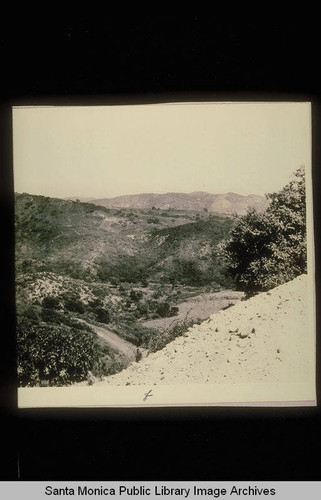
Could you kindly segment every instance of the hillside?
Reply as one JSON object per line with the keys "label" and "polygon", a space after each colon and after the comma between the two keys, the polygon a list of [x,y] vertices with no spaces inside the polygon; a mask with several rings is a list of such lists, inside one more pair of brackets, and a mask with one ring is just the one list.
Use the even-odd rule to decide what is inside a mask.
{"label": "hillside", "polygon": [[312,337],[307,329],[307,275],[301,276],[266,293],[262,293],[246,301],[240,302],[232,307],[214,314],[206,321],[189,329],[187,333],[168,344],[164,349],[150,355],[139,363],[133,363],[129,368],[98,383],[104,385],[130,385],[187,384],[210,384],[263,382],[284,383],[306,382],[313,379],[313,365],[311,341]]}
{"label": "hillside", "polygon": [[251,207],[256,208],[259,212],[264,211],[267,207],[268,203],[265,197],[257,195],[252,195],[244,196],[234,193],[218,194],[214,194],[203,192],[194,192],[192,193],[178,193],[156,194],[152,193],[122,196],[113,198],[91,199],[90,202],[94,204],[110,208],[150,209],[166,210],[170,209],[175,210],[197,210],[195,211],[207,210],[212,213],[221,214],[234,214],[241,215],[245,214],[247,209]]}
{"label": "hillside", "polygon": [[[206,212],[163,210],[142,210],[110,209],[88,203],[22,194],[15,194],[16,254],[16,299],[19,346],[19,383],[23,385],[67,384],[79,380],[85,380],[90,373],[95,377],[118,372],[134,360],[139,359],[147,352],[159,349],[188,326],[209,315],[212,306],[219,309],[239,300],[240,296],[229,290],[229,278],[225,275],[223,262],[218,257],[218,244],[227,237],[235,221],[232,217],[210,215]],[[195,306],[194,299],[205,295],[208,299],[206,309]],[[73,373],[74,358],[78,359],[78,373]],[[81,356],[82,343],[87,346],[87,355]],[[43,368],[48,363],[53,367],[50,373]],[[32,365],[28,353],[31,348],[34,357]],[[160,320],[160,324],[149,325],[148,321]],[[177,327],[171,325],[175,316]],[[65,345],[70,345],[67,357]]]}
{"label": "hillside", "polygon": [[183,282],[187,280],[188,284],[200,284],[223,280],[221,265],[218,261],[216,253],[217,244],[228,235],[234,222],[232,218],[190,211],[164,210],[141,210],[111,209],[91,204],[24,194],[17,194],[15,203],[16,219],[16,264],[19,272],[48,271],[76,278],[106,281],[115,280],[129,282],[137,282],[145,279],[158,281]]}

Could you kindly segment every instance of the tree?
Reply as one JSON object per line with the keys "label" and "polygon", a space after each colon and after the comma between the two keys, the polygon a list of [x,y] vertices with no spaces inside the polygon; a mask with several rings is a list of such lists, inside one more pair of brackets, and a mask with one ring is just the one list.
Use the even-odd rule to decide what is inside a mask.
{"label": "tree", "polygon": [[241,217],[232,231],[230,239],[223,245],[223,253],[228,263],[228,270],[234,279],[238,288],[250,294],[270,289],[293,279],[306,271],[306,204],[304,167],[300,167],[294,174],[290,182],[279,192],[266,195],[270,204],[264,213],[260,214],[254,209],[250,209],[245,216]]}

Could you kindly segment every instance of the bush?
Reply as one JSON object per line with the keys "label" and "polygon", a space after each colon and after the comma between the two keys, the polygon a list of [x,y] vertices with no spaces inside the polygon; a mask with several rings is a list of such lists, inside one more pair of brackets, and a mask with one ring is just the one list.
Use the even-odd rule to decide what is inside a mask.
{"label": "bush", "polygon": [[63,298],[65,307],[68,311],[83,314],[85,311],[85,307],[84,305],[79,298],[79,297],[72,295],[65,295]]}
{"label": "bush", "polygon": [[110,321],[110,314],[108,310],[101,307],[100,306],[97,310],[96,308],[96,318],[98,322],[108,324]]}
{"label": "bush", "polygon": [[164,348],[168,343],[181,336],[187,332],[189,328],[196,324],[200,324],[202,320],[196,319],[185,320],[178,322],[172,326],[160,333],[156,332],[145,337],[143,343],[144,347],[148,348],[151,352],[155,352]]}
{"label": "bush", "polygon": [[138,290],[138,291],[132,289],[130,292],[130,299],[135,302],[138,302],[143,296],[143,295],[142,291]]}
{"label": "bush", "polygon": [[23,317],[34,322],[39,322],[40,320],[40,312],[39,314],[40,308],[32,304],[26,304],[20,305],[22,304],[17,305],[17,312],[18,316]]}
{"label": "bush", "polygon": [[259,214],[252,208],[245,216],[241,217],[232,231],[230,238],[223,247],[223,253],[228,261],[228,270],[235,280],[238,288],[250,294],[267,290],[291,280],[306,271],[306,207],[304,170],[303,166],[295,172],[292,180],[280,192],[266,195],[271,202],[265,213]]}
{"label": "bush", "polygon": [[57,309],[60,307],[60,303],[58,298],[53,296],[48,296],[43,298],[42,305],[43,307],[49,309]]}
{"label": "bush", "polygon": [[57,311],[47,308],[42,308],[41,317],[41,319],[45,322],[60,324],[62,323],[62,319],[63,315]]}
{"label": "bush", "polygon": [[157,306],[157,307],[156,311],[159,316],[164,318],[170,316],[170,310],[171,308],[169,303],[167,302],[160,302]]}
{"label": "bush", "polygon": [[168,281],[173,284],[177,283],[177,282],[192,286],[199,286],[203,284],[207,281],[207,278],[199,268],[198,263],[194,260],[186,260],[175,258],[173,260],[172,266],[168,273]]}
{"label": "bush", "polygon": [[17,346],[18,378],[20,386],[32,386],[41,385],[60,386],[82,381],[86,379],[88,371],[92,371],[99,361],[101,354],[93,334],[85,331],[46,325],[46,327],[38,326],[27,320],[23,320],[18,323],[17,332]]}
{"label": "bush", "polygon": [[28,259],[23,259],[21,263],[21,269],[22,273],[27,273],[32,272],[34,266],[32,260]]}
{"label": "bush", "polygon": [[147,302],[138,302],[137,306],[137,310],[139,314],[139,317],[146,316],[148,315],[149,307]]}
{"label": "bush", "polygon": [[138,362],[142,359],[142,355],[141,351],[137,348],[136,352],[135,361]]}

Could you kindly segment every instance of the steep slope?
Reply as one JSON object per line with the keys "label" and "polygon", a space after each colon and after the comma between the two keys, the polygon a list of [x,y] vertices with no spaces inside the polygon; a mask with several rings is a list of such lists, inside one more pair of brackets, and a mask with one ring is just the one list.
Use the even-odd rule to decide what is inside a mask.
{"label": "steep slope", "polygon": [[153,208],[165,210],[171,209],[178,210],[193,210],[200,211],[205,209],[212,213],[223,214],[228,214],[235,213],[239,215],[243,215],[248,207],[253,207],[260,211],[264,211],[267,207],[268,203],[265,197],[257,195],[253,195],[243,196],[235,193],[217,194],[202,192],[195,192],[191,193],[172,193],[160,194],[150,193],[133,195],[121,196],[113,198],[93,199],[89,201],[94,204],[111,208],[151,209]]}
{"label": "steep slope", "polygon": [[312,356],[312,335],[307,329],[307,276],[303,275],[290,282],[280,286],[266,293],[262,293],[246,301],[242,301],[230,308],[213,315],[206,321],[189,329],[186,335],[178,338],[169,344],[162,350],[150,355],[139,363],[133,363],[129,368],[118,374],[106,378],[99,384],[108,385],[119,385],[198,384],[207,383],[211,384],[253,382],[299,382],[309,380],[313,363]]}

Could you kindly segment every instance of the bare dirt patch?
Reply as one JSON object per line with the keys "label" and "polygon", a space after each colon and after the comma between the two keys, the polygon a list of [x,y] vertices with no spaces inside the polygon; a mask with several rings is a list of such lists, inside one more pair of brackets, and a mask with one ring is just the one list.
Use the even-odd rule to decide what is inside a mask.
{"label": "bare dirt patch", "polygon": [[175,317],[161,318],[147,321],[143,323],[143,326],[152,328],[163,329],[167,328],[187,319],[207,319],[211,315],[227,307],[234,305],[244,296],[243,292],[238,292],[227,290],[219,292],[211,293],[204,293],[177,304],[179,311]]}

